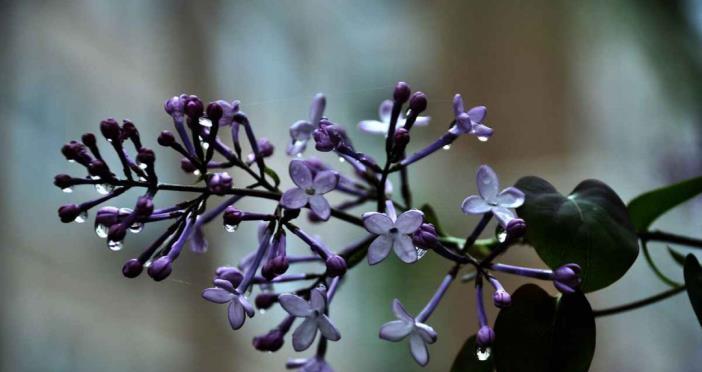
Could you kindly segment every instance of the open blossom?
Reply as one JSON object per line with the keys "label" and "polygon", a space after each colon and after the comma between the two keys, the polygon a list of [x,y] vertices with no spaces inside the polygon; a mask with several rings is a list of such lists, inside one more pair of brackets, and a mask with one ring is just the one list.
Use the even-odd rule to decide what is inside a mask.
{"label": "open blossom", "polygon": [[[380,134],[387,135],[390,125],[391,116],[393,105],[393,100],[385,100],[380,104],[379,111],[379,120],[364,120],[359,123],[359,127],[362,131],[373,134]],[[429,125],[430,117],[426,116],[418,116],[414,124],[416,126],[424,126]],[[406,120],[405,114],[401,113],[397,121],[397,128],[404,127]]]}
{"label": "open blossom", "polygon": [[315,356],[310,358],[304,359],[306,358],[293,359],[289,360],[286,364],[286,369],[293,369],[297,368],[301,372],[334,372],[333,368],[320,356]]}
{"label": "open blossom", "polygon": [[386,323],[380,328],[379,337],[384,340],[396,342],[409,337],[410,351],[416,362],[423,366],[429,363],[429,356],[427,344],[433,344],[437,339],[438,335],[431,327],[414,319],[405,309],[398,299],[394,299],[392,305],[392,309],[395,315],[398,319]]}
{"label": "open blossom", "polygon": [[412,240],[412,236],[420,227],[423,221],[423,213],[415,209],[409,210],[396,217],[393,207],[388,207],[388,214],[376,212],[368,212],[363,215],[363,222],[366,229],[370,232],[378,235],[368,248],[368,262],[372,265],[379,263],[387,257],[391,248],[401,260],[407,263],[415,262],[418,258],[416,249]]}
{"label": "open blossom", "polygon": [[312,171],[304,161],[300,160],[291,160],[289,168],[290,177],[297,187],[287,190],[283,195],[280,202],[285,208],[292,209],[298,209],[303,207],[309,203],[310,207],[315,214],[323,220],[329,219],[331,210],[328,202],[323,195],[337,187],[339,180],[339,174],[333,171],[322,171],[313,176]]}
{"label": "open blossom", "polygon": [[287,154],[291,156],[301,154],[306,148],[307,143],[312,137],[314,130],[318,127],[320,119],[322,118],[326,103],[325,97],[321,94],[317,94],[313,99],[308,120],[300,120],[291,125],[290,130],[291,142],[287,150]]}
{"label": "open blossom", "polygon": [[483,165],[479,167],[476,178],[479,195],[472,195],[467,197],[462,203],[461,208],[465,214],[482,214],[490,212],[497,218],[502,226],[506,227],[510,221],[517,217],[510,208],[516,208],[520,206],[524,203],[525,197],[523,192],[514,187],[509,187],[499,192],[499,181],[497,176],[493,170],[487,165]]}
{"label": "open blossom", "polygon": [[480,138],[489,138],[493,133],[492,129],[483,124],[483,122],[487,114],[487,108],[484,106],[477,106],[465,111],[463,101],[460,94],[455,94],[453,102],[453,107],[456,123],[455,128],[461,133],[465,133],[474,135]]}
{"label": "open blossom", "polygon": [[234,288],[231,281],[222,279],[215,279],[214,282],[215,287],[203,290],[202,297],[211,302],[219,304],[224,304],[228,303],[228,318],[232,329],[238,329],[242,327],[247,316],[252,318],[255,314],[254,307],[250,304],[248,300]]}
{"label": "open blossom", "polygon": [[326,296],[319,288],[313,288],[310,293],[310,298],[309,302],[298,296],[293,294],[281,294],[278,299],[282,307],[292,316],[304,318],[304,320],[294,332],[292,337],[293,343],[293,348],[297,351],[302,351],[308,348],[314,342],[318,328],[323,337],[331,341],[337,341],[341,338],[340,333],[325,314],[327,303]]}

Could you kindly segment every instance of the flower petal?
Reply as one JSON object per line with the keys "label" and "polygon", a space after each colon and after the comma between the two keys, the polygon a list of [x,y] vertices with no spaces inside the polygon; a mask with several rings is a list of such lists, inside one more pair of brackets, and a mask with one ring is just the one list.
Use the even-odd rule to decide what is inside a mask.
{"label": "flower petal", "polygon": [[413,324],[403,320],[395,320],[386,323],[382,325],[380,329],[379,336],[382,339],[395,342],[404,339],[413,329]]}
{"label": "flower petal", "polygon": [[510,221],[516,217],[512,211],[506,208],[502,207],[493,207],[492,212],[499,222],[503,227],[506,227],[509,222]]}
{"label": "flower petal", "polygon": [[363,214],[363,220],[364,226],[369,232],[380,235],[388,233],[391,228],[394,227],[394,223],[386,214],[375,212],[369,212]]}
{"label": "flower petal", "polygon": [[323,194],[328,192],[334,189],[338,185],[340,176],[337,172],[333,171],[323,171],[318,173],[314,178],[312,186],[317,194]]}
{"label": "flower petal", "polygon": [[206,300],[214,303],[223,304],[229,302],[233,299],[235,295],[227,291],[220,288],[208,288],[203,290],[202,297]]}
{"label": "flower petal", "polygon": [[288,146],[286,151],[287,155],[292,156],[300,154],[306,149],[306,147],[308,140],[293,140]]}
{"label": "flower petal", "polygon": [[323,115],[325,108],[326,104],[326,100],[324,94],[319,93],[314,96],[310,110],[310,114],[309,117],[312,125],[316,127],[321,119]]}
{"label": "flower petal", "polygon": [[392,308],[393,312],[397,318],[406,322],[410,324],[414,324],[414,318],[409,314],[401,303],[398,299],[394,299],[392,303]]}
{"label": "flower petal", "polygon": [[394,225],[400,233],[407,234],[411,234],[415,232],[421,225],[423,221],[424,214],[420,211],[416,209],[412,209],[405,212],[400,215],[397,219]]}
{"label": "flower petal", "polygon": [[476,125],[472,125],[472,127],[470,131],[470,134],[472,134],[478,137],[483,137],[487,138],[492,136],[493,132],[494,132],[492,128],[489,127],[482,124],[474,124]]}
{"label": "flower petal", "polygon": [[320,331],[322,335],[326,338],[331,341],[338,341],[341,337],[340,333],[336,327],[333,324],[329,318],[325,315],[321,315],[321,316],[317,318],[317,324]]}
{"label": "flower petal", "polygon": [[304,161],[300,160],[292,160],[289,165],[289,174],[293,182],[299,187],[303,189],[308,188],[312,186],[312,172]]}
{"label": "flower petal", "polygon": [[298,327],[293,333],[292,338],[293,343],[293,347],[295,351],[302,351],[308,348],[313,342],[317,332],[317,320],[314,318],[306,318]]}
{"label": "flower petal", "polygon": [[489,203],[495,203],[498,192],[499,185],[499,181],[496,174],[492,169],[492,168],[486,165],[481,165],[478,170],[476,178],[478,191],[482,198]]}
{"label": "flower petal", "polygon": [[482,214],[486,213],[491,210],[491,206],[481,197],[476,195],[471,195],[466,198],[462,203],[461,208],[464,214]]}
{"label": "flower petal", "polygon": [[371,244],[368,249],[368,262],[370,265],[374,265],[384,260],[388,255],[391,249],[393,244],[393,240],[390,236],[386,235],[379,235]]}
{"label": "flower petal", "polygon": [[432,117],[426,116],[418,116],[415,121],[414,126],[428,126],[430,122],[431,118]]}
{"label": "flower petal", "polygon": [[311,309],[315,310],[321,313],[323,313],[326,307],[326,296],[319,288],[313,288],[310,294],[310,300],[309,302]]}
{"label": "flower petal", "polygon": [[426,345],[422,338],[417,334],[413,333],[410,337],[409,341],[410,343],[410,351],[416,362],[421,365],[424,366],[428,364],[429,358],[428,350]]}
{"label": "flower petal", "polygon": [[237,299],[240,303],[246,315],[251,318],[255,315],[255,310],[252,304],[243,295],[239,295]]}
{"label": "flower petal", "polygon": [[306,141],[310,139],[313,132],[315,128],[314,125],[307,121],[301,120],[291,125],[290,130],[290,135],[293,141]]}
{"label": "flower petal", "polygon": [[393,249],[395,253],[403,262],[408,263],[415,263],[418,259],[418,255],[415,247],[413,243],[412,238],[407,235],[399,235],[394,238]]}
{"label": "flower petal", "polygon": [[331,210],[328,202],[324,196],[320,195],[315,195],[311,197],[310,196],[309,201],[310,207],[315,214],[321,219],[325,221],[329,219]]}
{"label": "flower petal", "polygon": [[280,202],[285,208],[292,209],[298,209],[304,207],[310,199],[309,195],[301,188],[294,188],[286,191],[281,198]]}
{"label": "flower petal", "polygon": [[229,303],[228,312],[228,316],[229,322],[232,328],[232,329],[236,330],[242,327],[244,323],[245,319],[245,315],[243,306],[240,302],[235,300]]}
{"label": "flower petal", "polygon": [[361,131],[372,134],[386,134],[389,129],[389,124],[384,122],[373,120],[364,120],[359,122],[358,126]]}
{"label": "flower petal", "polygon": [[456,94],[453,99],[453,108],[454,116],[458,117],[459,115],[465,111],[463,102],[462,97],[460,94]]}
{"label": "flower petal", "polygon": [[379,117],[381,122],[388,124],[390,122],[391,118],[392,111],[393,105],[393,101],[389,99],[382,101],[379,107],[379,113],[378,111]]}
{"label": "flower petal", "polygon": [[309,303],[300,297],[293,294],[285,293],[278,296],[278,301],[284,309],[291,315],[298,317],[306,317],[310,315],[313,311],[313,310]]}
{"label": "flower petal", "polygon": [[197,253],[205,253],[208,247],[208,243],[205,237],[204,232],[201,225],[196,223],[193,234],[190,240],[190,248],[192,252]]}
{"label": "flower petal", "polygon": [[227,291],[234,294],[235,290],[231,281],[222,279],[215,279],[213,284],[217,287]]}
{"label": "flower petal", "polygon": [[520,190],[514,187],[508,187],[499,193],[497,197],[497,203],[501,206],[507,208],[517,208],[524,204],[525,198],[525,194]]}
{"label": "flower petal", "polygon": [[425,343],[431,344],[437,341],[438,335],[436,331],[431,327],[423,323],[415,323],[415,332],[423,339]]}
{"label": "flower petal", "polygon": [[476,123],[482,123],[485,118],[487,114],[487,108],[484,106],[477,106],[468,110],[467,113],[472,121]]}

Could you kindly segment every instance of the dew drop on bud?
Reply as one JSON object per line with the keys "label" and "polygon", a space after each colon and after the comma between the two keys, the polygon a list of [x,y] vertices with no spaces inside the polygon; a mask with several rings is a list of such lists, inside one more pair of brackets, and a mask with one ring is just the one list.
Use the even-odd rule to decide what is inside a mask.
{"label": "dew drop on bud", "polygon": [[212,122],[210,119],[203,117],[202,116],[199,120],[199,124],[204,127],[212,127]]}
{"label": "dew drop on bud", "polygon": [[146,182],[147,180],[147,179],[141,176],[138,178],[140,182]]}
{"label": "dew drop on bud", "polygon": [[148,168],[148,164],[144,163],[138,163],[138,167],[143,170],[146,170]]}
{"label": "dew drop on bud", "polygon": [[476,357],[477,355],[478,360],[483,361],[487,360],[490,356],[491,353],[490,348],[480,348],[480,346],[477,350]]}
{"label": "dew drop on bud", "polygon": [[144,226],[144,224],[140,222],[135,222],[129,227],[129,231],[132,233],[136,234],[142,231]]}
{"label": "dew drop on bud", "polygon": [[483,142],[487,142],[489,138],[490,137],[483,136],[479,136],[477,137],[479,141]]}
{"label": "dew drop on bud", "polygon": [[238,225],[235,225],[225,224],[224,227],[227,232],[234,232],[238,229]]}
{"label": "dew drop on bud", "polygon": [[66,187],[68,188],[64,188],[63,187],[62,192],[67,193],[72,193],[73,191],[74,190],[70,187]]}
{"label": "dew drop on bud", "polygon": [[120,208],[119,211],[119,215],[128,215],[132,213],[133,211],[133,209],[129,208]]}
{"label": "dew drop on bud", "polygon": [[74,222],[79,223],[85,223],[88,217],[87,211],[82,211],[74,220]]}
{"label": "dew drop on bud", "polygon": [[264,315],[266,312],[266,310],[264,309],[259,309],[259,313],[260,315]]}
{"label": "dew drop on bud", "polygon": [[451,146],[452,145],[449,144],[445,145],[442,147],[444,151],[445,150],[450,150]]}
{"label": "dew drop on bud", "polygon": [[68,160],[69,163],[75,163],[77,162],[73,159]]}
{"label": "dew drop on bud", "polygon": [[107,247],[112,251],[120,251],[123,247],[123,243],[120,241],[115,241],[109,240],[107,243]]}
{"label": "dew drop on bud", "polygon": [[301,158],[302,158],[302,154],[301,153],[297,153],[296,156],[296,157]]}
{"label": "dew drop on bud", "polygon": [[105,225],[101,224],[97,224],[95,228],[96,235],[100,238],[102,239],[107,238],[109,228]]}
{"label": "dew drop on bud", "polygon": [[108,184],[95,184],[95,189],[98,193],[102,195],[106,195],[110,193],[114,188],[112,185]]}
{"label": "dew drop on bud", "polygon": [[152,262],[152,260],[150,259],[146,261],[143,265],[144,268],[147,268],[151,266]]}
{"label": "dew drop on bud", "polygon": [[208,150],[210,145],[208,142],[202,142],[201,147],[202,145],[203,150]]}
{"label": "dew drop on bud", "polygon": [[504,242],[506,240],[507,236],[507,233],[504,229],[497,234],[497,238],[500,243]]}
{"label": "dew drop on bud", "polygon": [[340,163],[344,163],[345,161],[346,160],[342,157],[339,157],[339,161]]}
{"label": "dew drop on bud", "polygon": [[415,247],[417,255],[417,258],[418,260],[425,256],[425,255],[427,252],[427,250]]}
{"label": "dew drop on bud", "polygon": [[198,176],[202,175],[201,174],[200,170],[195,170],[194,172],[193,170],[193,175]]}

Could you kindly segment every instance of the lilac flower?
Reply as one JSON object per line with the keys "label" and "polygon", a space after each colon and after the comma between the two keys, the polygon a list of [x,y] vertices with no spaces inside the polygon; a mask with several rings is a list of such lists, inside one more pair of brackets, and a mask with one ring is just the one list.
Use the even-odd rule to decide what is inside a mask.
{"label": "lilac flower", "polygon": [[339,174],[333,171],[322,171],[313,176],[312,171],[304,161],[298,160],[294,160],[290,162],[289,171],[291,179],[298,187],[287,190],[283,195],[280,202],[285,208],[292,209],[298,209],[303,207],[309,203],[310,207],[314,213],[322,219],[327,220],[330,216],[330,205],[323,195],[337,187],[339,180]]}
{"label": "lilac flower", "polygon": [[287,150],[287,154],[291,156],[301,154],[305,150],[307,143],[311,138],[314,131],[318,126],[324,111],[326,103],[325,97],[321,93],[314,96],[310,111],[309,120],[301,120],[294,123],[290,128],[291,142]]}
{"label": "lilac flower", "polygon": [[370,232],[378,235],[368,248],[368,261],[370,265],[377,264],[386,258],[392,248],[395,253],[403,262],[410,263],[415,262],[418,258],[417,252],[414,244],[412,240],[412,236],[420,227],[423,221],[423,213],[415,209],[409,210],[396,217],[395,211],[390,201],[388,204],[388,213],[368,212],[363,215],[363,222],[366,229]]}
{"label": "lilac flower", "polygon": [[379,337],[388,341],[396,342],[409,337],[410,351],[413,357],[417,363],[423,366],[427,365],[429,361],[429,355],[427,345],[435,342],[438,336],[436,332],[429,326],[416,320],[407,312],[398,299],[394,299],[392,305],[392,309],[398,320],[394,320],[386,323],[382,326],[379,333]]}
{"label": "lilac flower", "polygon": [[561,266],[553,271],[553,282],[555,287],[561,292],[565,294],[574,293],[581,283],[582,279],[580,274],[582,270],[579,265],[572,263]]}
{"label": "lilac flower", "polygon": [[[364,120],[359,123],[359,129],[367,133],[387,135],[390,125],[391,116],[393,105],[393,100],[385,100],[380,104],[379,111],[379,116],[380,120]],[[428,126],[431,117],[426,116],[418,116],[414,124],[417,126]],[[400,114],[397,123],[397,128],[401,128],[405,126],[406,118],[404,114]]]}
{"label": "lilac flower", "polygon": [[293,348],[297,351],[302,351],[308,348],[315,339],[318,328],[324,338],[334,342],[341,338],[340,333],[325,314],[327,300],[325,295],[320,289],[316,288],[310,292],[310,298],[309,302],[294,294],[281,294],[278,299],[282,307],[291,315],[297,317],[306,318],[303,322],[294,332],[292,337],[293,341]]}
{"label": "lilac flower", "polygon": [[301,372],[332,372],[334,371],[329,364],[325,361],[323,357],[319,356],[315,356],[310,358],[304,359],[306,358],[293,359],[289,360],[286,364],[286,369],[293,369],[297,368]]}
{"label": "lilac flower", "polygon": [[508,208],[516,208],[522,205],[525,199],[524,193],[514,187],[509,187],[499,192],[499,181],[497,176],[493,170],[487,165],[483,165],[479,167],[476,178],[478,190],[480,195],[472,195],[467,197],[462,203],[461,208],[465,214],[482,214],[490,212],[493,213],[503,227],[506,227],[510,221],[516,217],[514,213]]}
{"label": "lilac flower", "polygon": [[232,329],[236,330],[242,327],[247,316],[252,318],[255,314],[254,308],[245,297],[236,290],[230,281],[221,279],[215,279],[214,282],[215,287],[203,290],[202,297],[211,302],[219,304],[224,304],[228,303],[228,318]]}
{"label": "lilac flower", "polygon": [[487,140],[493,133],[492,129],[483,124],[483,122],[487,114],[487,108],[484,106],[477,106],[465,111],[462,98],[460,94],[455,94],[453,102],[453,109],[455,117],[456,125],[450,129],[457,134],[464,133],[474,135],[483,140]]}

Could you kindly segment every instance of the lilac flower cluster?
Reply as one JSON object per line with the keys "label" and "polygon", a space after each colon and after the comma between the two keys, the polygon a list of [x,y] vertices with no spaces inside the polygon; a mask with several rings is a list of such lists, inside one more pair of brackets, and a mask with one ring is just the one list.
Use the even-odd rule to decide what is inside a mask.
{"label": "lilac flower cluster", "polygon": [[[430,117],[421,115],[429,107],[426,95],[401,82],[395,86],[392,99],[381,102],[379,120],[363,120],[358,125],[363,132],[385,135],[385,159],[382,163],[356,150],[344,126],[325,117],[326,99],[321,93],[314,97],[308,119],[292,123],[287,155],[298,157],[290,161],[288,172],[294,187],[281,191],[277,174],[266,165],[266,159],[274,154],[274,146],[264,138],[257,138],[246,114],[241,110],[239,101],[215,101],[205,105],[198,97],[184,94],[165,101],[165,110],[172,119],[176,132],[163,131],[156,142],[182,155],[181,169],[197,179],[193,186],[161,183],[155,171],[155,151],[143,146],[136,126],[131,122],[105,119],[99,129],[120,161],[113,168],[104,160],[95,135],[90,132],[62,147],[65,158],[84,167],[87,175],[79,178],[63,174],[55,176],[55,185],[68,193],[76,185],[93,185],[101,196],[84,203],[62,205],[57,212],[62,222],[86,222],[88,212],[131,189],[144,190],[131,209],[105,206],[95,211],[95,231],[113,251],[121,250],[129,232],[138,233],[153,222],[165,221],[169,224],[151,244],[123,264],[123,276],[136,279],[144,270],[156,282],[169,278],[186,243],[194,253],[204,253],[209,247],[202,227],[220,217],[226,231],[233,232],[245,221],[259,222],[258,244],[234,267],[220,267],[215,272],[212,287],[202,290],[204,300],[227,306],[227,319],[232,329],[237,330],[256,313],[254,308],[267,309],[278,304],[288,313],[273,329],[253,339],[253,346],[260,351],[278,351],[292,328],[291,338],[294,351],[306,351],[318,338],[316,354],[306,359],[291,359],[286,367],[309,371],[332,371],[325,358],[328,341],[339,341],[343,336],[330,313],[333,299],[349,271],[366,256],[369,265],[379,264],[393,252],[403,263],[414,264],[429,250],[452,262],[451,268],[426,306],[413,317],[396,298],[391,305],[397,319],[380,326],[379,338],[390,341],[408,340],[412,357],[422,366],[429,362],[429,345],[437,342],[438,334],[427,322],[452,282],[466,265],[473,268],[470,278],[474,279],[478,305],[477,352],[485,354],[497,336],[489,325],[483,302],[483,284],[486,280],[493,288],[493,302],[499,309],[510,306],[510,295],[492,273],[500,272],[553,281],[556,288],[565,294],[578,290],[580,267],[571,263],[554,271],[517,267],[493,261],[510,246],[520,242],[527,225],[512,211],[524,203],[524,194],[513,186],[500,191],[497,175],[487,164],[480,167],[477,174],[477,194],[466,197],[460,207],[465,214],[483,216],[465,239],[441,235],[422,210],[413,208],[409,175],[409,166],[451,144],[462,135],[472,135],[485,142],[494,132],[485,123],[487,108],[480,106],[465,110],[461,95],[453,97],[454,119],[446,132],[435,141],[408,156],[407,151],[413,127],[429,125]],[[314,222],[343,221],[367,230],[365,237],[343,248],[336,242],[323,243],[297,224],[302,209],[309,209],[309,219]],[[311,140],[316,151],[332,153],[350,167],[348,175],[317,159],[302,157]],[[276,202],[270,211],[243,211],[234,206],[243,198],[260,198]],[[156,195],[166,190],[193,196],[174,205],[157,206]],[[287,254],[288,234],[310,247],[309,255],[293,256]],[[499,223],[499,233],[491,239],[478,240],[494,215]],[[310,272],[295,271],[299,263],[318,263],[324,269]],[[395,197],[388,177],[399,173],[400,197]],[[297,289],[287,293],[276,292],[277,283],[298,283]],[[333,192],[347,198],[338,205],[331,205],[326,196]],[[369,211],[359,217],[348,210],[373,203]],[[476,246],[489,247],[489,252],[478,258],[470,253]],[[226,170],[241,168],[248,179],[233,178]],[[248,296],[256,289],[257,293],[252,302]],[[248,147],[251,152],[243,155],[243,147]],[[207,206],[219,198],[216,206]]]}

